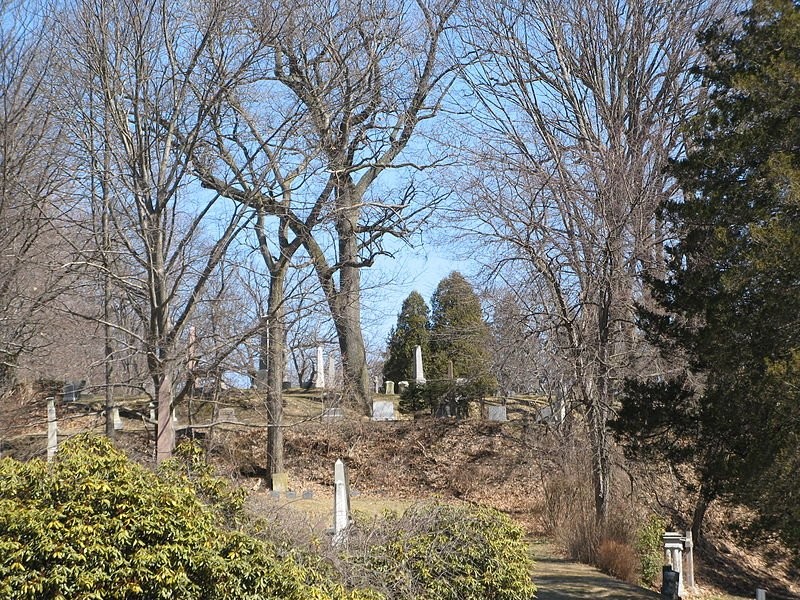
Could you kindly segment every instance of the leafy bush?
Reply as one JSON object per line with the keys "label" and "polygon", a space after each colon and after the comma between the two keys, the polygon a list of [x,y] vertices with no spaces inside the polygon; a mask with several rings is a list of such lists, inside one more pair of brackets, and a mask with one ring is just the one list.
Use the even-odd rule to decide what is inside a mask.
{"label": "leafy bush", "polygon": [[127,599],[250,599],[323,600],[331,598],[369,598],[358,594],[348,596],[340,584],[320,580],[318,575],[299,565],[291,556],[278,557],[271,545],[223,527],[220,513],[199,501],[189,477],[178,477],[174,471],[164,479],[131,462],[104,438],[79,436],[64,444],[51,465],[37,459],[24,463],[8,459],[0,460],[0,597],[14,599],[80,598]]}
{"label": "leafy bush", "polygon": [[665,530],[666,523],[662,518],[652,514],[638,532],[635,548],[640,562],[640,578],[642,583],[647,586],[654,586],[661,575],[663,562],[662,535]]}
{"label": "leafy bush", "polygon": [[530,600],[536,590],[531,580],[532,562],[522,529],[501,513],[488,508],[435,504],[410,508],[401,517],[390,513],[369,528],[361,528],[361,537],[355,532],[343,561],[351,584],[362,586],[368,581],[388,599],[447,600]]}

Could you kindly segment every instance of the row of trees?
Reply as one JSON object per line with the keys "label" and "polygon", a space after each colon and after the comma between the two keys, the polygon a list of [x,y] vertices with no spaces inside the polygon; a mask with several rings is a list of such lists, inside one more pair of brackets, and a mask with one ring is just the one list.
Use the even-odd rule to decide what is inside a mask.
{"label": "row of trees", "polygon": [[167,458],[173,445],[171,409],[203,379],[218,376],[248,344],[268,373],[269,469],[282,471],[281,412],[287,326],[313,303],[325,302],[336,332],[350,398],[366,412],[370,409],[365,347],[360,324],[360,272],[384,252],[385,236],[405,236],[433,202],[400,174],[392,186],[377,187],[378,177],[388,169],[425,166],[401,157],[419,124],[439,113],[440,99],[454,76],[454,62],[445,56],[443,39],[457,2],[303,3],[217,2],[203,6],[193,3],[76,0],[52,9],[45,3],[2,3],[2,159],[3,308],[1,360],[4,386],[20,380],[19,368],[36,361],[35,350],[55,347],[57,336],[50,322],[83,324],[84,335],[102,335],[102,349],[95,347],[90,357],[102,366],[109,409],[116,389],[144,389],[158,406],[157,458]]}
{"label": "row of trees", "polygon": [[383,368],[384,380],[401,381],[414,381],[414,349],[418,344],[422,350],[424,372],[428,379],[447,379],[452,363],[452,377],[486,380],[487,388],[496,388],[496,380],[492,386],[491,341],[490,329],[484,318],[480,300],[470,283],[458,272],[453,272],[439,283],[431,299],[431,310],[418,292],[412,292],[404,301],[395,326],[389,334],[387,342],[387,354]]}
{"label": "row of trees", "polygon": [[[463,242],[485,263],[486,282],[505,291],[492,312],[504,338],[521,342],[502,348],[504,372],[494,370],[504,388],[517,386],[534,353],[535,379],[575,408],[590,432],[597,520],[604,520],[609,510],[612,466],[610,424],[630,377],[661,383],[676,375],[676,358],[664,358],[636,326],[637,314],[682,316],[706,338],[678,337],[705,362],[690,363],[684,383],[673,388],[702,405],[717,389],[755,399],[744,413],[762,410],[753,390],[789,409],[765,411],[764,426],[792,421],[793,325],[780,310],[792,288],[796,2],[758,0],[742,20],[736,2],[651,2],[646,0],[380,0],[168,3],[165,0],[71,0],[55,9],[44,3],[2,1],[0,19],[0,385],[20,380],[20,367],[62,356],[76,336],[103,340],[80,350],[87,363],[100,366],[109,407],[118,389],[147,391],[159,406],[158,455],[162,460],[173,448],[171,409],[203,382],[227,370],[253,375],[256,355],[268,374],[269,470],[282,471],[281,402],[287,332],[295,320],[322,304],[330,314],[352,401],[368,413],[371,404],[361,323],[362,272],[391,251],[391,238],[406,238],[447,197]],[[456,377],[489,362],[481,357],[465,359],[467,348],[486,348],[464,336],[442,333],[468,295],[455,274],[433,298],[426,367],[431,378],[446,373],[449,359]],[[711,352],[732,347],[721,333],[750,322],[738,345],[755,347],[746,370],[738,353]],[[790,468],[785,441],[797,433],[787,425],[764,456]],[[421,297],[407,302],[409,328],[427,320]],[[731,434],[747,422],[719,431],[743,443],[717,456],[748,456],[743,440]],[[409,338],[390,349],[390,362],[426,340]],[[720,471],[720,482],[753,469],[748,460]],[[387,378],[407,378],[411,373],[387,362]],[[431,119],[449,118],[445,140]],[[781,324],[768,334],[755,327],[769,319]],[[669,160],[688,156],[682,168],[668,171]],[[726,32],[697,44],[698,32]],[[764,375],[754,380],[733,375],[744,370]],[[703,82],[692,68],[708,64]],[[701,114],[696,131],[684,126]]]}

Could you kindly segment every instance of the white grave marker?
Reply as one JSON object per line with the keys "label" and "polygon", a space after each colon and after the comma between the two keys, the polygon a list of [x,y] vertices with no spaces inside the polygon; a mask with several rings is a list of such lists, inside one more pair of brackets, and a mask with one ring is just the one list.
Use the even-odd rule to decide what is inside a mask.
{"label": "white grave marker", "polygon": [[420,345],[416,345],[414,349],[414,381],[418,384],[426,384],[426,379],[424,375],[422,356],[422,350]]}
{"label": "white grave marker", "polygon": [[315,369],[316,373],[315,377],[314,388],[319,389],[325,388],[324,357],[322,346],[317,346],[316,353],[316,358]]}
{"label": "white grave marker", "polygon": [[51,462],[57,450],[58,441],[57,436],[57,421],[55,405],[55,399],[51,397],[47,399],[47,420],[48,426],[47,449],[47,460]]}
{"label": "white grave marker", "polygon": [[334,485],[334,524],[333,545],[339,545],[346,541],[347,537],[347,529],[351,523],[350,514],[350,492],[346,466],[340,458],[335,462]]}

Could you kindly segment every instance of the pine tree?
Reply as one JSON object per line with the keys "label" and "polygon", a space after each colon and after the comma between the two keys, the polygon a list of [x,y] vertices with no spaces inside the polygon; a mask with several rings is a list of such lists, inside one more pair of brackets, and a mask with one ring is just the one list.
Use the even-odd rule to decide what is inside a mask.
{"label": "pine tree", "polygon": [[429,308],[422,296],[414,290],[404,301],[397,319],[397,325],[391,330],[387,343],[387,358],[384,364],[383,371],[384,379],[393,381],[412,380],[414,376],[414,349],[416,345],[421,346],[423,357],[423,369],[425,369],[429,351]]}
{"label": "pine tree", "polygon": [[796,308],[800,303],[800,6],[791,0],[756,0],[746,13],[741,31],[711,30],[704,39],[709,65],[701,70],[712,108],[695,121],[689,154],[673,168],[684,193],[683,201],[665,205],[666,220],[674,227],[677,241],[669,250],[668,277],[649,282],[663,312],[641,312],[641,322],[646,334],[670,355],[685,359],[686,369],[670,379],[630,382],[617,426],[631,450],[654,451],[672,462],[693,465],[702,484],[694,525],[697,534],[707,502],[724,496],[756,508],[764,528],[779,532],[792,547],[800,545],[800,499],[797,495],[796,476],[800,466],[800,316]]}
{"label": "pine tree", "polygon": [[460,273],[454,272],[439,283],[432,297],[431,333],[430,338],[431,358],[430,379],[446,379],[448,371],[448,362],[453,361],[453,377],[468,379],[475,387],[474,392],[479,395],[485,395],[497,389],[497,381],[491,371],[491,356],[490,352],[491,338],[489,329],[483,317],[479,298],[470,284]]}

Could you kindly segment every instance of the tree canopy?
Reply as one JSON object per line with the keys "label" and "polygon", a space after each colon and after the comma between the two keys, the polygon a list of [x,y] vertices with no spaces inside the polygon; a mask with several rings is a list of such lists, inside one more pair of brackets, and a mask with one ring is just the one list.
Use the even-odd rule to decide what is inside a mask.
{"label": "tree canopy", "polygon": [[428,357],[430,335],[429,330],[429,308],[422,296],[414,290],[404,301],[398,317],[396,326],[391,330],[387,344],[387,358],[383,368],[384,379],[393,381],[410,380],[414,377],[414,349],[418,344],[422,349],[424,367]]}
{"label": "tree canopy", "polygon": [[429,377],[443,379],[448,375],[448,362],[453,361],[453,376],[479,382],[486,392],[493,391],[497,386],[496,378],[491,372],[490,344],[491,340],[489,329],[483,317],[480,301],[471,284],[458,272],[453,272],[439,283],[432,297],[431,332],[430,344],[431,350],[431,373]]}
{"label": "tree canopy", "polygon": [[792,489],[800,464],[797,441],[800,434],[800,317],[797,312],[800,292],[800,6],[791,0],[757,0],[747,12],[740,30],[711,29],[703,40],[709,60],[700,72],[713,104],[692,122],[690,151],[673,169],[684,192],[682,200],[666,203],[664,213],[678,240],[668,248],[667,276],[649,280],[660,309],[641,312],[641,326],[666,354],[684,361],[685,367],[668,378],[630,382],[618,424],[632,450],[653,450],[698,469],[702,502],[718,497],[729,497],[756,508],[763,527],[778,531],[795,547],[800,540],[800,503]]}

